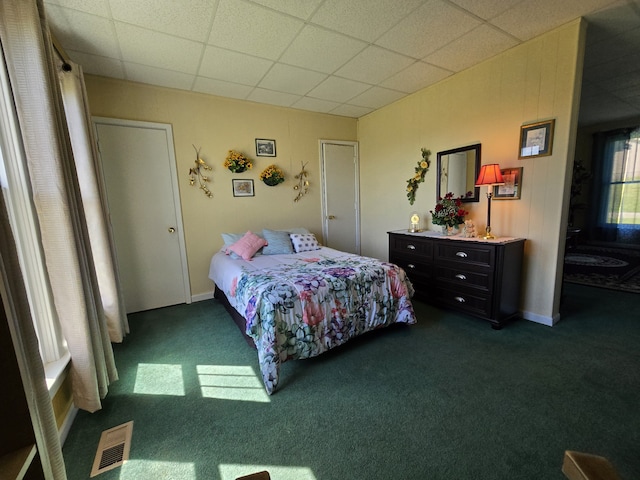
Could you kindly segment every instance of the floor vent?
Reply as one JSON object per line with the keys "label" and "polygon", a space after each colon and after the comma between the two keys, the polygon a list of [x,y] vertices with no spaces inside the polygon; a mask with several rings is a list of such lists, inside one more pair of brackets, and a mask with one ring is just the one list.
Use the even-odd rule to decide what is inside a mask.
{"label": "floor vent", "polygon": [[94,461],[90,477],[93,477],[122,465],[128,459],[132,434],[133,420],[119,426],[103,431],[100,440]]}

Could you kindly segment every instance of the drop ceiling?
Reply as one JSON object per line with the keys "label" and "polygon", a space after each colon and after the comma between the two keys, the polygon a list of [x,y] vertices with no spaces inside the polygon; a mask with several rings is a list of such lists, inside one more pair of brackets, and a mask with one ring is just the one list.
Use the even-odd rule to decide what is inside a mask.
{"label": "drop ceiling", "polygon": [[82,66],[85,73],[263,103],[357,118],[581,16],[590,21],[580,122],[584,125],[640,114],[640,0],[185,0],[45,0],[45,7],[52,32],[72,60]]}

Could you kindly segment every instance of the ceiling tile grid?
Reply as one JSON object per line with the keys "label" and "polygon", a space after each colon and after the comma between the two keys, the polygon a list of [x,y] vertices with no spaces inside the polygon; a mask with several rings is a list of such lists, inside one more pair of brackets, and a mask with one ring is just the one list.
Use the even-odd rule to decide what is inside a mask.
{"label": "ceiling tile grid", "polygon": [[[611,116],[601,112],[611,96],[624,105],[624,115],[637,106],[640,71],[634,68],[640,46],[640,0],[221,0],[190,0],[184,3],[173,0],[43,0],[52,31],[72,60],[81,64],[86,73],[214,95],[357,118],[500,53],[534,37],[584,15],[590,23],[585,61],[585,84],[597,85],[597,90],[583,98],[582,123]],[[602,69],[622,75],[617,81],[603,74]],[[635,54],[633,66],[618,64]],[[592,98],[593,106],[585,105]]]}

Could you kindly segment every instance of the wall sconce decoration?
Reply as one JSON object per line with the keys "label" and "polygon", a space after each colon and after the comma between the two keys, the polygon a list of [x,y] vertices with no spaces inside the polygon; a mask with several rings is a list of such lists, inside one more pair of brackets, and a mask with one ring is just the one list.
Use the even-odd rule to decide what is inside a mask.
{"label": "wall sconce decoration", "polygon": [[210,199],[213,195],[209,189],[206,184],[211,181],[210,177],[206,176],[202,171],[211,171],[212,169],[200,156],[200,152],[201,148],[196,148],[194,144],[193,146],[196,151],[196,158],[194,167],[190,168],[189,175],[189,182],[191,186],[194,186],[197,180],[200,188],[205,194]]}
{"label": "wall sconce decoration", "polygon": [[486,234],[482,237],[485,239],[493,239],[496,237],[491,234],[490,218],[491,208],[491,198],[492,200],[494,186],[500,185],[504,185],[504,180],[500,168],[498,164],[488,164],[482,166],[477,181],[476,179],[475,187],[487,186],[488,190],[487,189],[488,209],[487,215]]}
{"label": "wall sconce decoration", "polygon": [[301,161],[302,167],[300,173],[295,176],[299,183],[292,188],[298,193],[294,199],[294,202],[298,202],[304,195],[308,193],[308,188],[310,184],[308,180],[309,173],[305,168],[308,162],[303,164]]}

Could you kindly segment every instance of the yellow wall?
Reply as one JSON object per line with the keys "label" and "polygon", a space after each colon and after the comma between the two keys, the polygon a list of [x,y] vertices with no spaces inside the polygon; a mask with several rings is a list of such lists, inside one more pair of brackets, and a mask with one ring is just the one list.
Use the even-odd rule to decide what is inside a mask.
{"label": "yellow wall", "polygon": [[[427,220],[436,200],[436,152],[481,142],[482,163],[499,163],[501,167],[524,167],[521,200],[497,201],[492,202],[491,227],[495,235],[526,238],[522,307],[525,318],[551,325],[558,317],[560,282],[559,274],[565,239],[567,188],[573,157],[584,45],[584,23],[577,21],[528,42],[360,119],[358,129],[361,162],[362,254],[387,259],[388,251],[387,231],[407,228],[411,211],[418,210]],[[520,125],[556,118],[552,156],[518,160]],[[425,181],[418,189],[415,205],[410,206],[406,198],[406,180],[412,175],[422,147],[432,150],[432,164]],[[479,231],[484,231],[487,210],[486,187],[482,187],[480,202],[471,204],[470,218],[475,221]]]}
{"label": "yellow wall", "polygon": [[[321,200],[318,144],[320,139],[356,141],[357,121],[353,119],[259,104],[87,75],[86,81],[91,115],[172,124],[192,297],[211,295],[213,284],[207,277],[211,255],[222,246],[221,232],[242,232],[248,229],[306,227],[321,238]],[[210,186],[214,198],[208,198],[197,188],[189,185],[188,173],[196,158],[193,145],[201,148],[201,157],[213,168]],[[233,174],[222,166],[229,148],[239,150],[255,160],[253,170],[240,174]],[[294,176],[301,170],[301,162],[308,163],[307,169],[310,173],[310,192],[298,202],[294,202]],[[285,170],[286,181],[276,187],[268,187],[259,180],[260,172],[273,162]],[[232,197],[231,178],[253,178],[255,187],[255,197]],[[255,157],[255,138],[275,139],[277,157]]]}

